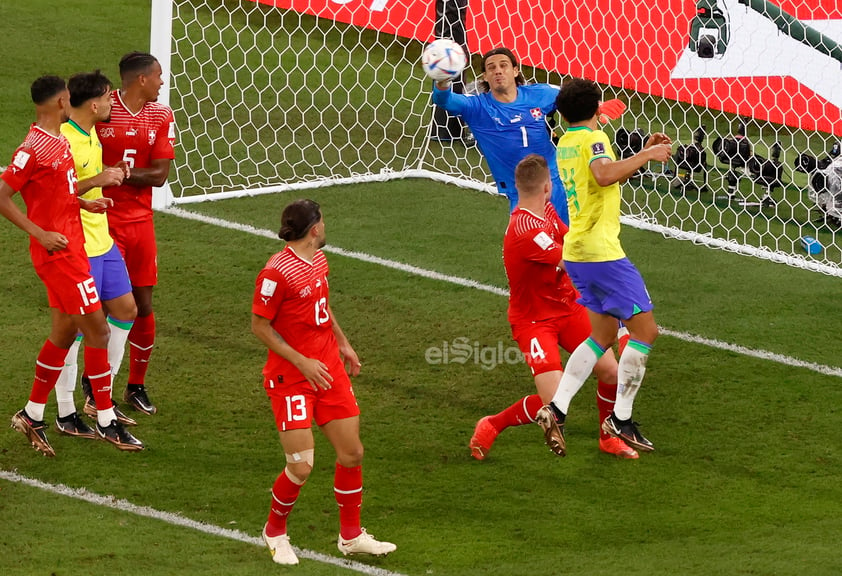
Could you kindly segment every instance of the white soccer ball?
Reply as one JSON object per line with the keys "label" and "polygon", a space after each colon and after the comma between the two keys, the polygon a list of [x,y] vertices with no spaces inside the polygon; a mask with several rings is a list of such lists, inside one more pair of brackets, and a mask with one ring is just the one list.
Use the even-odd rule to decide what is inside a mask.
{"label": "white soccer ball", "polygon": [[467,65],[467,59],[462,47],[451,39],[439,38],[427,45],[422,52],[422,67],[427,76],[436,81],[441,81],[454,78],[460,75]]}

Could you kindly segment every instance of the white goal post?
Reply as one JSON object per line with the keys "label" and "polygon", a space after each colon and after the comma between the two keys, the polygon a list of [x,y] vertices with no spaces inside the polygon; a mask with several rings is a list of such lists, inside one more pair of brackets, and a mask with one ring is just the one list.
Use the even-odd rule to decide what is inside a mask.
{"label": "white goal post", "polygon": [[466,92],[475,89],[480,53],[503,44],[516,52],[529,82],[561,83],[566,76],[584,76],[605,85],[605,98],[620,98],[629,105],[623,118],[604,127],[620,155],[631,151],[641,136],[664,130],[677,141],[673,163],[656,167],[624,184],[624,223],[668,236],[842,277],[842,247],[839,242],[842,199],[833,167],[825,167],[839,150],[842,97],[842,8],[833,0],[701,0],[679,3],[668,0],[610,3],[610,11],[582,11],[573,3],[550,0],[440,0],[422,3],[410,0],[152,0],[151,52],[161,61],[166,83],[160,99],[174,109],[178,135],[177,156],[168,186],[156,192],[155,207],[340,184],[422,177],[494,193],[493,181],[468,131],[436,132],[428,82],[418,64],[422,46],[442,31],[442,13],[458,3],[464,13],[463,32],[473,60],[463,79]]}

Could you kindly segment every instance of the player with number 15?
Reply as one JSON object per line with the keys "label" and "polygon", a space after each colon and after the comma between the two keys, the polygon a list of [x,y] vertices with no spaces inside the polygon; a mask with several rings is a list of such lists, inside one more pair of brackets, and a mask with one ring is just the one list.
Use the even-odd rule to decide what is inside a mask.
{"label": "player with number 15", "polygon": [[[0,213],[30,236],[30,255],[36,272],[46,287],[52,322],[50,334],[38,354],[30,397],[26,406],[12,417],[12,427],[26,436],[35,449],[50,457],[56,455],[47,437],[44,415],[46,402],[58,379],[78,329],[85,337],[84,361],[89,374],[97,411],[97,433],[122,449],[141,450],[143,444],[125,433],[114,412],[110,399],[111,375],[107,349],[109,330],[85,250],[85,240],[80,218],[80,208],[97,213],[104,212],[112,203],[108,198],[86,200],[78,196],[77,175],[68,140],[61,134],[60,125],[67,120],[70,95],[64,80],[55,76],[43,76],[31,85],[31,96],[36,109],[36,121],[0,178]],[[11,199],[18,190],[27,208],[25,215]]]}

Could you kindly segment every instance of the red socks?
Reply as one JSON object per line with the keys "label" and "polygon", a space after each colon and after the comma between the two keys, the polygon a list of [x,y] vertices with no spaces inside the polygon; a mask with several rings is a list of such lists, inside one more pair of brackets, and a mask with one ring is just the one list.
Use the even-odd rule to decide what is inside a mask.
{"label": "red socks", "polygon": [[489,423],[499,432],[510,426],[518,426],[531,423],[533,422],[538,410],[544,405],[539,395],[534,394],[522,398],[498,414],[489,417]]}
{"label": "red socks", "polygon": [[[360,525],[360,514],[362,499],[362,475],[361,466],[348,468],[337,463],[335,472],[334,487],[336,501],[339,507],[340,525],[340,535],[345,540],[350,540],[359,536],[362,532]],[[272,489],[272,501],[271,510],[267,520],[266,534],[271,537],[287,533],[287,518],[295,504],[301,489],[301,485],[296,484],[288,478],[285,470],[277,478]]]}
{"label": "red socks", "polygon": [[[616,398],[617,388],[617,384],[611,385],[600,381],[597,387],[597,404],[599,413],[600,431],[600,439],[608,439],[611,436],[602,431],[601,424],[613,411]],[[621,328],[618,340],[618,350],[620,356],[631,338],[630,337],[627,330]]]}
{"label": "red socks", "polygon": [[598,380],[596,396],[598,410],[599,414],[600,434],[600,439],[606,439],[611,437],[603,431],[600,424],[612,413],[614,408],[617,390],[617,384],[611,385]]}
{"label": "red socks", "polygon": [[48,338],[45,342],[37,357],[35,371],[35,375],[29,400],[39,404],[46,404],[50,393],[54,387],[64,366],[64,361],[68,353],[68,350],[57,347]]}
{"label": "red socks", "polygon": [[266,529],[267,536],[274,537],[287,533],[287,518],[295,504],[302,486],[291,481],[284,470],[278,477],[275,482],[272,489],[272,500],[271,509],[267,521],[268,525]]}
{"label": "red socks", "polygon": [[97,410],[106,410],[112,407],[111,395],[112,383],[112,376],[110,366],[108,360],[108,350],[105,348],[94,348],[85,344],[84,349],[84,357],[85,373],[88,377],[91,383],[92,392]]}
{"label": "red socks", "polygon": [[155,322],[155,318],[154,313],[147,316],[136,318],[129,334],[130,352],[128,383],[138,385],[144,385],[149,359],[151,355],[154,343],[156,327]]}
{"label": "red socks", "polygon": [[361,466],[349,468],[336,463],[334,485],[335,497],[339,507],[340,525],[340,535],[343,540],[350,540],[359,536],[362,532],[360,525],[360,513],[362,501],[362,477]]}

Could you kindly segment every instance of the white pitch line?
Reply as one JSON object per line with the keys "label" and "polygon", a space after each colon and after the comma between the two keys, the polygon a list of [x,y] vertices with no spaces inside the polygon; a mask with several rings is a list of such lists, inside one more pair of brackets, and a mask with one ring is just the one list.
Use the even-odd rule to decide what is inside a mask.
{"label": "white pitch line", "polygon": [[[761,359],[793,367],[804,368],[821,374],[842,377],[842,368],[804,361],[799,359],[763,350],[757,350],[738,345],[659,327],[661,333],[684,341]],[[502,288],[459,277],[448,275],[402,263],[359,252],[351,251],[329,245],[324,247],[323,251],[402,271],[427,278],[446,282],[476,289],[503,296],[508,296],[508,291]],[[277,239],[277,233],[177,208],[170,208],[162,211],[176,216],[269,238]]]}
{"label": "white pitch line", "polygon": [[[0,479],[29,486],[59,495],[73,498],[120,511],[151,518],[173,525],[188,528],[214,536],[226,538],[258,546],[265,547],[263,540],[238,531],[200,522],[175,514],[161,511],[145,506],[139,506],[125,500],[109,496],[102,496],[82,488],[72,488],[62,484],[52,484],[23,476],[15,472],[0,470]],[[302,558],[333,565],[371,576],[406,576],[399,573],[372,566],[295,547],[296,554]]]}

